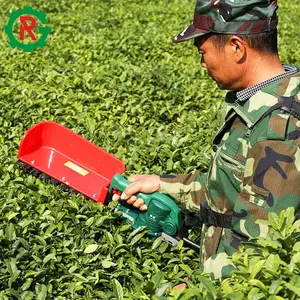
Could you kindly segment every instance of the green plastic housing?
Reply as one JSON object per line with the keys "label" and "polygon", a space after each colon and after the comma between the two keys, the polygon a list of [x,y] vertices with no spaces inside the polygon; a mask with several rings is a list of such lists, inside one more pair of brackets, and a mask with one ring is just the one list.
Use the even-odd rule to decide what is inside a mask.
{"label": "green plastic housing", "polygon": [[[174,201],[174,200],[167,196],[158,192],[150,194],[138,193],[136,197],[143,199],[145,203],[148,207],[147,211],[143,212],[121,200],[116,208],[117,211],[122,211],[122,216],[127,223],[131,224],[134,229],[142,226],[146,226],[150,230],[149,234],[156,236],[160,236],[163,232],[173,237],[181,227],[182,223],[181,213],[180,209]],[[113,177],[109,190],[110,201],[112,196],[112,192],[114,188],[123,193],[124,189],[132,182],[126,180],[122,175],[118,174]]]}

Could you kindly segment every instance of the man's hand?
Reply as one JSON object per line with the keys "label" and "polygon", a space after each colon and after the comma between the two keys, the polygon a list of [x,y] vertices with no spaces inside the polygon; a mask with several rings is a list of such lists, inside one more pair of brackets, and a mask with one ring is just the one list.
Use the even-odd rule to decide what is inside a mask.
{"label": "man's hand", "polygon": [[113,201],[117,201],[121,199],[126,201],[127,203],[132,205],[137,208],[138,208],[142,211],[144,211],[148,209],[147,205],[146,205],[142,199],[138,199],[135,195],[139,192],[146,193],[152,193],[160,190],[160,177],[157,175],[133,175],[135,176],[131,176],[128,180],[132,182],[131,184],[127,186],[121,195],[121,197],[116,194],[113,195],[112,199]]}

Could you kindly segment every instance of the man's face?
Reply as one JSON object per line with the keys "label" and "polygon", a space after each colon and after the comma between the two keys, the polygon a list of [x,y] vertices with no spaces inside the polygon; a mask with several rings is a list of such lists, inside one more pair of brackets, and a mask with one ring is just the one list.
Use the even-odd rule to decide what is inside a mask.
{"label": "man's face", "polygon": [[211,36],[205,36],[201,37],[194,38],[194,44],[197,48],[200,55],[201,53],[201,66],[207,69],[209,75],[217,84],[220,89],[232,90],[236,89],[239,79],[239,69],[234,59],[232,50],[229,45],[225,45],[223,49],[218,49],[211,40]]}

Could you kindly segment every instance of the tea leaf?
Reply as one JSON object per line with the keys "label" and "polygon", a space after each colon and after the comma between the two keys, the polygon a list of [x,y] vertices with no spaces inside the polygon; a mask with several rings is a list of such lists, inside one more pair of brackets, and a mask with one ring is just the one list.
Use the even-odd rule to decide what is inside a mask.
{"label": "tea leaf", "polygon": [[99,245],[95,244],[91,244],[89,245],[85,248],[84,253],[87,254],[95,252],[99,247]]}
{"label": "tea leaf", "polygon": [[112,280],[114,293],[117,298],[118,299],[122,299],[124,295],[122,286],[121,285],[117,279],[114,279]]}

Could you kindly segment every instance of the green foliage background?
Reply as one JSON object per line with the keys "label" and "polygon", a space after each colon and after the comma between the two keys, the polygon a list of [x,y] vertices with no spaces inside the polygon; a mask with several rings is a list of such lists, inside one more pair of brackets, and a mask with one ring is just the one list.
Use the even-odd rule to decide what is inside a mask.
{"label": "green foliage background", "polygon": [[[167,282],[178,283],[198,268],[198,256],[194,251],[179,247],[171,249],[159,240],[153,242],[144,236],[144,231],[131,233],[131,229],[112,214],[112,207],[103,207],[85,199],[79,195],[70,195],[56,187],[25,173],[15,165],[19,142],[26,129],[42,120],[52,120],[63,124],[121,159],[127,166],[126,175],[137,173],[175,173],[188,172],[196,168],[204,172],[208,166],[212,139],[220,123],[224,92],[219,90],[200,67],[199,58],[191,42],[178,45],[172,44],[172,38],[190,23],[193,15],[194,1],[124,1],[37,0],[33,2],[25,1],[1,1],[0,24],[0,93],[0,208],[0,299],[119,299],[123,298],[149,299],[161,284],[165,282],[165,290],[169,287]],[[28,54],[10,47],[4,31],[10,12],[26,5],[44,11],[53,30],[45,47]],[[300,66],[298,18],[300,6],[296,1],[282,0],[279,4],[279,46],[282,62]]]}

